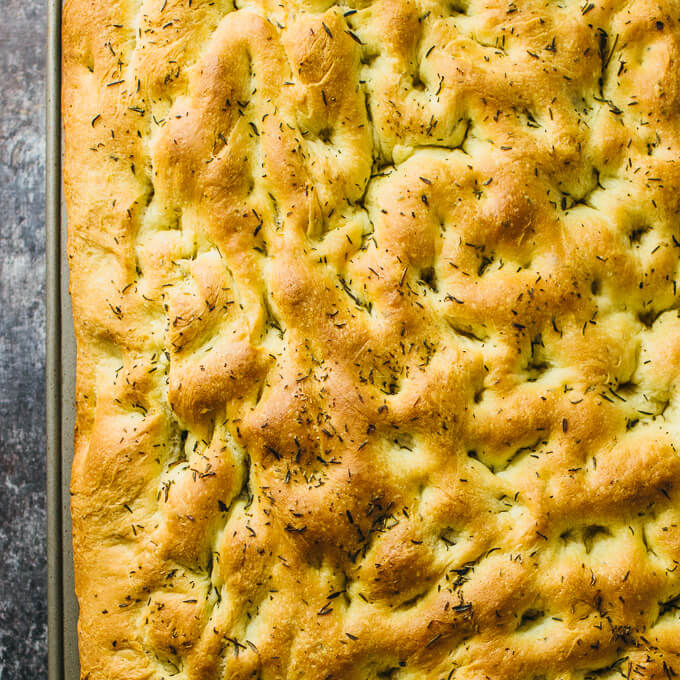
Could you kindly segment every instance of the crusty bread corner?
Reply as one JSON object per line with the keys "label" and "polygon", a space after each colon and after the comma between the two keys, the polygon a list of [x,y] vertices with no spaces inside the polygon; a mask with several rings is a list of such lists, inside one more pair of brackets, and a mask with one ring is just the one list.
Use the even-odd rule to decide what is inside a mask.
{"label": "crusty bread corner", "polygon": [[680,3],[668,0],[378,0],[338,6],[329,2],[193,0],[65,0],[63,42],[64,179],[69,225],[68,253],[78,353],[76,454],[71,482],[82,677],[91,680],[169,679],[410,680],[668,679],[680,676],[680,326],[677,281],[680,250]]}

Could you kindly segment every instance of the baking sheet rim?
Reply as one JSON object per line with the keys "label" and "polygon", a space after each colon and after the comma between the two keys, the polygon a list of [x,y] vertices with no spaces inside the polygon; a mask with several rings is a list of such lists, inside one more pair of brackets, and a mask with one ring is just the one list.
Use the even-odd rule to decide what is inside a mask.
{"label": "baking sheet rim", "polygon": [[62,203],[61,178],[61,0],[47,0],[46,103],[46,221],[45,225],[46,271],[46,378],[47,558],[48,614],[48,680],[74,680],[80,676],[76,635],[77,607],[74,588],[68,486],[73,450],[73,440],[75,377],[75,352],[66,263],[63,251],[66,224]]}

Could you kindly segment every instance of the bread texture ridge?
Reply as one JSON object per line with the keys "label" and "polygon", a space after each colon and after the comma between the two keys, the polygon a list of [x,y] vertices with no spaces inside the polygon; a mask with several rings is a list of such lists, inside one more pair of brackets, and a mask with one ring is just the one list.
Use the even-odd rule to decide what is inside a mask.
{"label": "bread texture ridge", "polygon": [[82,678],[90,680],[613,680],[617,678],[671,680],[680,675],[680,297],[680,2],[672,0],[305,0],[64,0],[63,38],[64,187],[68,214],[68,256],[77,346],[77,420],[71,494]]}

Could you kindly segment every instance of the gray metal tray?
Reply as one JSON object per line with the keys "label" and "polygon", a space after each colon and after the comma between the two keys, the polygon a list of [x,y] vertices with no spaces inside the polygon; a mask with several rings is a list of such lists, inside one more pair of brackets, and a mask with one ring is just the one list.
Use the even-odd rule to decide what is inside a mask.
{"label": "gray metal tray", "polygon": [[47,337],[46,352],[47,479],[48,599],[48,680],[76,680],[80,677],[76,628],[78,610],[74,589],[68,485],[73,454],[73,444],[75,377],[75,347],[68,290],[68,272],[63,251],[66,240],[66,221],[63,213],[61,183],[61,123],[60,100],[61,74],[61,0],[47,0],[48,33],[47,37],[46,158],[46,189]]}

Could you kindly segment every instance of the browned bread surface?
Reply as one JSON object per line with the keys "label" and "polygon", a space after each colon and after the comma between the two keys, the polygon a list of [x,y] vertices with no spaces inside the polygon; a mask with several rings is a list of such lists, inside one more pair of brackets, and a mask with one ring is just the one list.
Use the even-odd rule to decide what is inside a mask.
{"label": "browned bread surface", "polygon": [[68,252],[78,350],[76,454],[71,482],[82,677],[92,680],[375,680],[515,680],[660,679],[680,677],[680,301],[676,285],[680,256],[680,4],[674,0],[348,0],[348,4],[309,0],[66,0],[64,10],[65,188],[69,222]]}

